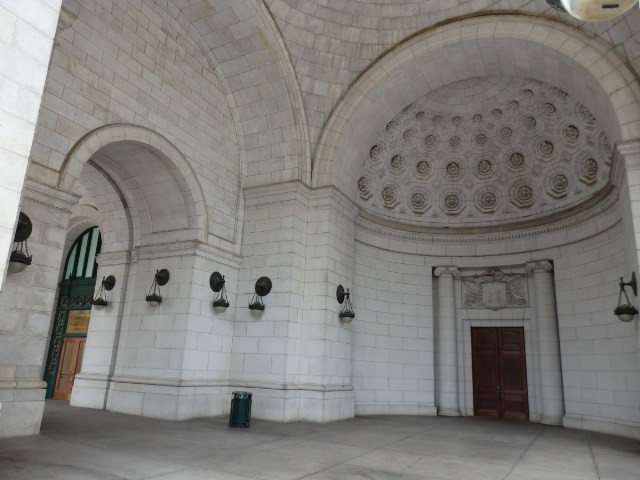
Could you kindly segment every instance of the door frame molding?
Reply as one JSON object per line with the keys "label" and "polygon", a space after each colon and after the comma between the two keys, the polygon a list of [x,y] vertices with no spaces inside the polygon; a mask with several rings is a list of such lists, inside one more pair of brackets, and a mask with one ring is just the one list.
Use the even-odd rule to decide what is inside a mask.
{"label": "door frame molding", "polygon": [[458,340],[460,344],[458,350],[458,398],[461,414],[465,416],[474,416],[473,378],[472,357],[471,327],[522,327],[524,331],[525,350],[529,411],[529,422],[537,422],[540,418],[540,407],[539,400],[540,396],[539,379],[537,368],[538,362],[538,356],[535,330],[532,325],[531,319],[527,317],[518,319],[507,319],[467,318],[458,320],[459,333]]}

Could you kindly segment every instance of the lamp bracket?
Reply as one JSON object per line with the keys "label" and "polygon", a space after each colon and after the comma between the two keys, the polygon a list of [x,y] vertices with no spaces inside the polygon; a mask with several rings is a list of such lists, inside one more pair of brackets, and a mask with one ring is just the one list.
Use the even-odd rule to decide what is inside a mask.
{"label": "lamp bracket", "polygon": [[622,276],[620,280],[620,286],[622,290],[626,286],[630,286],[634,294],[634,296],[637,296],[638,291],[637,290],[637,282],[635,272],[632,272],[631,279],[629,282],[624,282]]}
{"label": "lamp bracket", "polygon": [[339,304],[343,304],[345,297],[345,291],[343,286],[342,285],[338,285],[336,292],[336,297]]}
{"label": "lamp bracket", "polygon": [[155,275],[155,279],[156,283],[160,286],[163,286],[167,284],[169,280],[170,276],[170,272],[166,269],[157,270],[157,271]]}
{"label": "lamp bracket", "polygon": [[210,279],[210,288],[211,288],[213,292],[217,293],[221,291],[225,284],[225,280],[223,275],[216,271],[211,274]]}
{"label": "lamp bracket", "polygon": [[102,284],[105,290],[110,291],[113,289],[116,283],[116,278],[112,275],[110,275],[102,279]]}
{"label": "lamp bracket", "polygon": [[32,223],[29,217],[24,213],[20,211],[19,217],[14,236],[14,242],[23,242],[29,238],[32,232]]}
{"label": "lamp bracket", "polygon": [[272,288],[272,282],[269,277],[261,277],[256,281],[255,288],[255,292],[258,296],[262,297],[267,296],[270,292]]}

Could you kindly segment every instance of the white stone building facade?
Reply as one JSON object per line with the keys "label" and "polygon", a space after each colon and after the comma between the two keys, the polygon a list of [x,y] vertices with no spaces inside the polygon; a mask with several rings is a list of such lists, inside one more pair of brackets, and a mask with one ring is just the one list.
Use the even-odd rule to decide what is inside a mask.
{"label": "white stone building facade", "polygon": [[[0,0],[0,162],[0,250],[7,266],[19,211],[28,215],[34,228],[28,243],[34,262],[21,273],[0,272],[0,436],[37,434],[44,406],[46,368],[65,260],[73,242],[87,228],[98,226],[102,239],[97,278],[112,275],[117,279],[105,309],[92,309],[81,368],[73,382],[71,405],[177,420],[228,414],[231,391],[253,392],[253,416],[272,420],[328,422],[361,414],[475,415],[477,407],[472,331],[484,327],[522,329],[528,420],[640,438],[640,321],[620,322],[615,316],[620,280],[638,272],[640,241],[640,10],[601,24],[578,23],[541,0],[528,1],[515,11],[508,1],[436,1],[178,0]],[[224,313],[213,309],[209,277],[216,270],[225,276],[230,306]],[[257,279],[266,275],[274,285],[262,312],[247,308]],[[144,301],[155,271],[170,270],[159,307]],[[349,288],[356,317],[349,323],[340,318],[335,292],[339,283]]]}

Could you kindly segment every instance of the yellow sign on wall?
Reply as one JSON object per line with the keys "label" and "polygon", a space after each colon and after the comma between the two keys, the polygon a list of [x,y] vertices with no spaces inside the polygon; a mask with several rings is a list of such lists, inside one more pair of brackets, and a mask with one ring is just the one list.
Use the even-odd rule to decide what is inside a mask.
{"label": "yellow sign on wall", "polygon": [[71,334],[85,334],[88,332],[91,310],[76,310],[69,312],[66,333]]}

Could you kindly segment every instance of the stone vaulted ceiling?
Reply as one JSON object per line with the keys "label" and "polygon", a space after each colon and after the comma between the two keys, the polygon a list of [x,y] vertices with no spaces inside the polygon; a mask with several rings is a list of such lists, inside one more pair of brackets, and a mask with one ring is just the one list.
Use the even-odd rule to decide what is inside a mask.
{"label": "stone vaulted ceiling", "polygon": [[408,223],[429,226],[487,226],[548,216],[583,203],[605,187],[608,180],[611,156],[609,143],[598,121],[586,107],[575,101],[564,91],[536,80],[515,77],[495,76],[460,81],[440,88],[407,105],[402,112],[389,121],[369,150],[361,153],[363,159],[358,184],[361,206],[370,213]]}
{"label": "stone vaulted ceiling", "polygon": [[634,70],[640,71],[640,12],[637,8],[612,21],[596,23],[582,22],[554,9],[544,0],[281,0],[264,0],[277,23],[291,57],[303,95],[312,143],[316,142],[332,109],[356,78],[387,51],[418,32],[455,19],[475,15],[510,12],[544,17],[571,25],[612,45]]}

